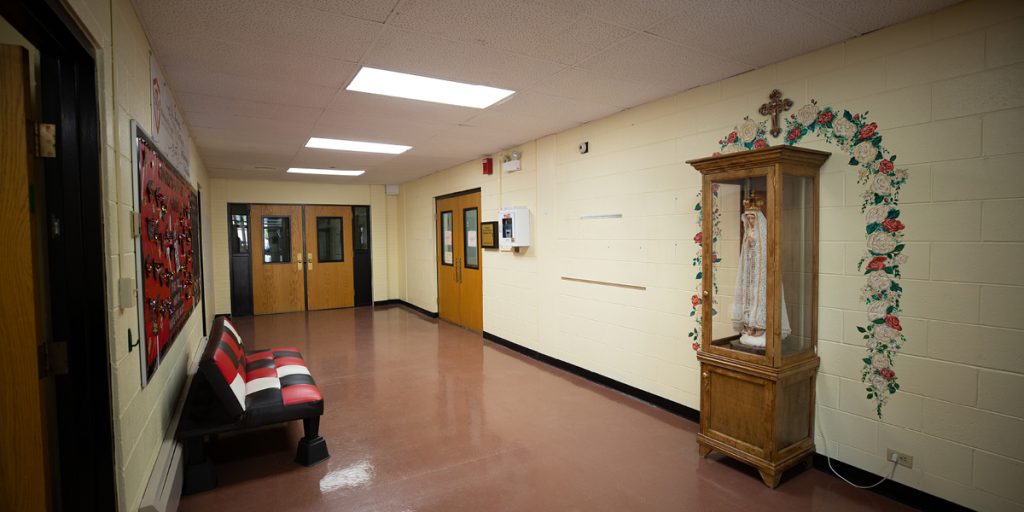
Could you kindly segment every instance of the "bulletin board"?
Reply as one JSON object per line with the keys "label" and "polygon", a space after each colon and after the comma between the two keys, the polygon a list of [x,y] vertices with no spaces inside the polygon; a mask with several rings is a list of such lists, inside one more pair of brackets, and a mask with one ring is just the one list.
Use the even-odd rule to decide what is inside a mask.
{"label": "bulletin board", "polygon": [[135,183],[139,228],[136,250],[139,257],[140,330],[139,338],[143,365],[142,376],[143,385],[150,380],[196,306],[201,292],[202,279],[199,246],[198,196],[196,191],[176,169],[137,123],[132,122],[132,145],[133,167],[138,176]]}

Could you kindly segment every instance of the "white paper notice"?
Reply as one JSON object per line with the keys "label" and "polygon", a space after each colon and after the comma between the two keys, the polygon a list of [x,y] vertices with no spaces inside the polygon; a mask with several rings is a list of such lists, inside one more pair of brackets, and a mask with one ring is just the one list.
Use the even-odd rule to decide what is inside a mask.
{"label": "white paper notice", "polygon": [[476,248],[477,244],[477,230],[471,230],[467,232],[467,246]]}
{"label": "white paper notice", "polygon": [[445,231],[444,234],[444,245],[446,246],[450,246],[453,244],[452,239],[452,231]]}
{"label": "white paper notice", "polygon": [[453,264],[454,259],[453,256],[453,252],[451,251],[445,251],[443,255],[443,262],[446,264]]}

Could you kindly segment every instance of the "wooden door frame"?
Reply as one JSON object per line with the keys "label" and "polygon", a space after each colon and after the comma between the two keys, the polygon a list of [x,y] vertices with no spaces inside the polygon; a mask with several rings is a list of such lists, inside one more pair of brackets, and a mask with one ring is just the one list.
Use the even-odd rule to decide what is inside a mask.
{"label": "wooden door frame", "polygon": [[116,494],[112,415],[109,376],[110,371],[103,224],[103,203],[100,160],[101,146],[95,54],[90,42],[59,0],[0,2],[0,15],[40,51],[41,121],[58,124],[58,157],[45,160],[45,213],[48,224],[59,223],[59,236],[48,229],[46,270],[49,274],[49,311],[47,318],[52,340],[67,342],[68,373],[54,376],[56,418],[50,418],[57,438],[57,465],[51,473],[56,507],[77,507],[82,510],[115,510]]}
{"label": "wooden door frame", "polygon": [[[471,194],[476,193],[481,193],[481,187],[472,188],[456,192],[439,195],[434,197],[434,209],[433,216],[435,221],[433,229],[435,237],[440,233],[440,218],[437,214],[437,205],[438,201]],[[439,269],[440,261],[435,261],[435,284],[436,296],[435,301],[438,311],[434,313],[440,315],[440,274]],[[434,255],[438,254],[438,246],[442,243],[439,238],[435,238],[435,242]],[[482,267],[482,247],[480,253],[480,262]],[[453,217],[453,230],[455,227],[455,222]],[[483,222],[482,218],[478,218],[478,222]],[[481,208],[478,212],[478,217],[480,214]]]}

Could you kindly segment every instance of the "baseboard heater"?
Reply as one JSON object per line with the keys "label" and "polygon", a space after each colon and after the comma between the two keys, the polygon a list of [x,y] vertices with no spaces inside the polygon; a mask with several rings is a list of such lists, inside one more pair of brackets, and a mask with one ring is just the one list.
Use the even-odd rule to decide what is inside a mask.
{"label": "baseboard heater", "polygon": [[181,494],[184,476],[183,455],[183,446],[175,438],[175,434],[182,412],[191,380],[197,369],[202,349],[207,345],[205,337],[197,348],[187,369],[186,381],[175,408],[175,412],[169,424],[139,508],[139,512],[172,512],[177,511]]}

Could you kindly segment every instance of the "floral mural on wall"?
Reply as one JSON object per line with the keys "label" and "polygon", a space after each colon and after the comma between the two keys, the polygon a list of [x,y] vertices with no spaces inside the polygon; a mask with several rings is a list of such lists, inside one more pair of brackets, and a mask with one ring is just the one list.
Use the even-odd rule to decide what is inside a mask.
{"label": "floral mural on wall", "polygon": [[[860,294],[867,308],[865,324],[856,328],[864,340],[866,353],[862,361],[862,380],[866,386],[866,398],[874,402],[879,418],[885,405],[900,387],[894,367],[895,357],[906,339],[900,323],[902,288],[900,284],[901,270],[907,259],[903,237],[906,227],[900,219],[899,192],[908,179],[907,170],[895,167],[896,156],[883,146],[877,123],[868,121],[867,112],[860,114],[829,106],[821,107],[813,100],[786,119],[784,142],[789,145],[796,145],[809,134],[813,134],[838,147],[850,156],[849,165],[857,167],[858,181],[864,187],[861,210],[865,217],[866,250],[857,266],[867,280]],[[765,122],[758,123],[747,118],[739,126],[720,140],[720,155],[768,147]],[[699,309],[702,305],[699,297],[694,295],[691,316],[698,316],[697,325],[689,336],[696,339],[692,348],[699,349],[700,330]],[[698,235],[694,242],[701,243],[699,231],[701,215],[698,215]],[[693,264],[699,268],[701,263],[699,254]],[[699,196],[696,209],[701,213]],[[703,276],[698,270],[697,280]]]}

